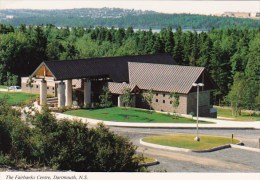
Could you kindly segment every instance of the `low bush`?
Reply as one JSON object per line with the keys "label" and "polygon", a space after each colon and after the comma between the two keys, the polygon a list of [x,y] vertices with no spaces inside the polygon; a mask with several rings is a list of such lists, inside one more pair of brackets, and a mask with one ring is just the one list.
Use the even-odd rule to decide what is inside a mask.
{"label": "low bush", "polygon": [[5,155],[2,153],[0,153],[0,165],[13,166],[15,165],[15,163],[11,158],[10,156],[6,155]]}

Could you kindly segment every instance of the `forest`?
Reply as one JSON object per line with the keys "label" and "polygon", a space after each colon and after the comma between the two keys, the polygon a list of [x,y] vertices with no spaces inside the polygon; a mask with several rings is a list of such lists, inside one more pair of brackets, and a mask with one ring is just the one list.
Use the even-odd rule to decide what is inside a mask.
{"label": "forest", "polygon": [[[92,26],[96,27],[99,26],[112,27],[110,26],[119,27],[133,27],[137,29],[147,29],[151,28],[156,29],[171,27],[175,29],[180,26],[184,29],[203,29],[222,28],[239,27],[256,28],[260,26],[260,19],[251,19],[228,17],[222,17],[193,14],[165,14],[152,11],[145,11],[114,8],[100,8],[102,9],[89,8],[85,9],[78,9],[56,10],[30,10],[26,9],[6,10],[0,10],[0,23],[18,26],[21,24],[32,25],[52,24],[59,27],[63,27],[70,26],[68,27],[78,26],[87,27]],[[13,18],[5,18],[10,16]]]}
{"label": "forest", "polygon": [[89,28],[78,27],[66,28],[59,28],[53,25],[39,26],[29,26],[21,25],[17,27],[0,24],[0,84],[4,84],[9,85],[19,83],[20,77],[30,75],[33,71],[42,61],[53,60],[84,59],[84,58],[113,56],[136,55],[163,53],[167,53],[171,54],[174,60],[180,65],[202,66],[206,68],[216,83],[218,88],[214,93],[214,104],[223,104],[236,106],[237,108],[254,109],[260,109],[260,28],[236,28],[212,29],[207,32],[183,32],[179,26],[174,33],[171,28],[162,28],[160,32],[152,32],[152,29],[146,31],[140,30],[135,32],[132,27],[124,28],[89,27]]}

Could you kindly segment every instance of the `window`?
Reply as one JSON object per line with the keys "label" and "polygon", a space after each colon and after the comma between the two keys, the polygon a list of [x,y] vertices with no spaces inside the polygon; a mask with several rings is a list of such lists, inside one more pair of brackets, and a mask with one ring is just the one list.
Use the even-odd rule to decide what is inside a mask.
{"label": "window", "polygon": [[156,96],[158,96],[158,93],[156,93]]}
{"label": "window", "polygon": [[158,102],[158,99],[156,99],[156,102]]}
{"label": "window", "polygon": [[38,88],[38,85],[36,85],[36,88]]}
{"label": "window", "polygon": [[53,87],[52,89],[54,90],[56,88]]}
{"label": "window", "polygon": [[46,88],[49,89],[49,87]]}
{"label": "window", "polygon": [[165,103],[165,100],[163,100],[163,103]]}
{"label": "window", "polygon": [[163,94],[163,97],[165,97],[165,94]]}
{"label": "window", "polygon": [[172,101],[170,101],[170,104],[172,104]]}

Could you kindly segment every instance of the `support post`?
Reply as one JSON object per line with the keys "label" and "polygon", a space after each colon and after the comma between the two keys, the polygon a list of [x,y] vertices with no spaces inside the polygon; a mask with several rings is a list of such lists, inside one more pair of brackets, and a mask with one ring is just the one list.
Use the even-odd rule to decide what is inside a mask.
{"label": "support post", "polygon": [[84,107],[86,107],[90,105],[91,103],[91,81],[89,80],[84,80]]}
{"label": "support post", "polygon": [[118,107],[121,107],[122,106],[121,99],[121,95],[118,95]]}
{"label": "support post", "polygon": [[58,88],[58,107],[64,107],[65,105],[65,85],[63,81],[61,81],[60,83],[59,81]]}
{"label": "support post", "polygon": [[72,106],[72,80],[67,80],[66,83],[65,95],[66,99],[65,104],[67,106]]}
{"label": "support post", "polygon": [[199,110],[199,86],[197,86],[197,122],[196,131],[197,137],[196,135],[197,141],[201,141],[200,140],[198,133],[199,129],[198,128],[198,124]]}
{"label": "support post", "polygon": [[134,94],[132,98],[132,107],[136,107],[136,95]]}
{"label": "support post", "polygon": [[47,84],[46,80],[42,79],[40,85],[40,105],[45,105],[47,101]]}

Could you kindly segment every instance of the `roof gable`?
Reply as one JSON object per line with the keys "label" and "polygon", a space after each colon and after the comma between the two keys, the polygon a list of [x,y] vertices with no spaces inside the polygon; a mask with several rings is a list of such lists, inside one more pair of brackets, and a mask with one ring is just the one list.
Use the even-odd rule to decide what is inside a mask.
{"label": "roof gable", "polygon": [[127,88],[129,88],[132,94],[133,93],[139,93],[140,91],[139,87],[136,85],[132,84],[120,83],[108,82],[108,87],[109,91],[113,94],[123,94],[123,90]]}
{"label": "roof gable", "polygon": [[204,67],[183,66],[175,65],[154,64],[146,63],[141,63],[129,62],[129,80],[130,84],[135,84],[141,89],[152,89],[156,91],[171,92],[175,92],[184,94],[188,94],[192,88],[192,84],[196,82],[199,78],[205,71]]}

